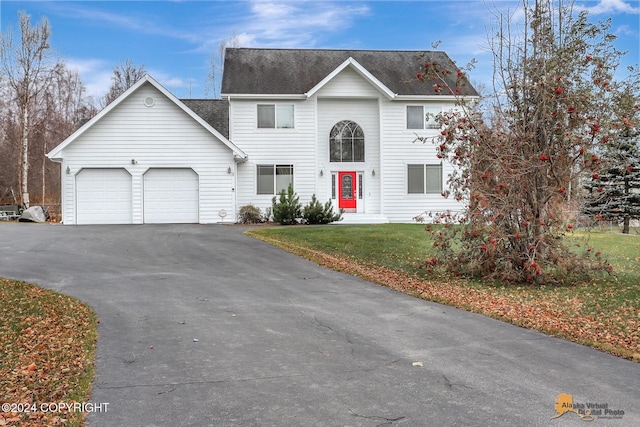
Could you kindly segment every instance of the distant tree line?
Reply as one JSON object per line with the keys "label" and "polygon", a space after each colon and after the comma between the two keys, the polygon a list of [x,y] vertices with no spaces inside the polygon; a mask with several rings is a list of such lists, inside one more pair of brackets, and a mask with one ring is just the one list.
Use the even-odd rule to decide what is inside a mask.
{"label": "distant tree line", "polygon": [[32,26],[30,16],[24,13],[18,13],[18,30],[11,28],[0,34],[0,204],[16,204],[26,208],[33,204],[47,205],[56,208],[60,202],[60,165],[47,159],[46,154],[67,137],[82,123],[91,118],[102,108],[114,100],[146,73],[143,67],[137,67],[129,60],[113,68],[112,84],[107,94],[101,99],[94,99],[88,96],[78,73],[68,68],[64,61],[58,58],[50,45],[51,27],[46,18]]}

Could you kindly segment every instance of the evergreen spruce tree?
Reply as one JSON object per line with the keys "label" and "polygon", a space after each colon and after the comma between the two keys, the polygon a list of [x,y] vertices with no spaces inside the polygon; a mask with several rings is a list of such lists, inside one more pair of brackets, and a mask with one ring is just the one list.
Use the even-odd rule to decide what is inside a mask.
{"label": "evergreen spruce tree", "polygon": [[581,209],[582,213],[599,220],[606,220],[624,223],[622,233],[629,234],[631,220],[640,220],[640,132],[633,132],[628,128],[620,137],[611,142],[605,147],[600,160],[603,165],[598,172],[594,173],[585,186],[588,191]]}

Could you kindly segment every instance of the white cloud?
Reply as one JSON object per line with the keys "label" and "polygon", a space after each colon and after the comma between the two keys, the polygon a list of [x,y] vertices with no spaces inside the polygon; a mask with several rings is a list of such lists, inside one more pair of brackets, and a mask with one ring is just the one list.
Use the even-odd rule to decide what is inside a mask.
{"label": "white cloud", "polygon": [[602,14],[623,13],[640,14],[640,7],[634,7],[630,4],[625,2],[624,0],[600,0],[599,3],[594,6],[587,7],[583,8],[590,13],[595,15]]}
{"label": "white cloud", "polygon": [[112,68],[105,60],[92,58],[88,59],[68,58],[65,61],[66,66],[71,70],[78,72],[86,90],[87,95],[97,100],[105,95],[109,90],[111,83],[111,78],[113,74]]}
{"label": "white cloud", "polygon": [[315,47],[318,42],[318,37],[328,32],[342,31],[350,27],[354,19],[369,14],[369,8],[364,5],[315,1],[301,1],[295,2],[279,1],[265,1],[253,0],[250,5],[250,12],[247,18],[240,24],[243,31],[239,42],[249,43],[254,46],[273,46],[294,48],[299,47]]}
{"label": "white cloud", "polygon": [[164,19],[153,14],[153,8],[150,12],[140,13],[117,13],[99,9],[100,2],[97,0],[96,5],[86,6],[81,5],[76,2],[71,2],[71,4],[61,3],[55,3],[58,14],[63,14],[68,18],[72,17],[78,20],[109,26],[113,28],[119,28],[131,32],[136,32],[141,34],[160,35],[193,42],[199,40],[200,36],[195,32],[177,29]]}
{"label": "white cloud", "polygon": [[179,98],[190,98],[195,95],[196,97],[200,96],[199,93],[203,90],[197,79],[190,77],[182,77],[166,73],[160,69],[148,69],[148,73],[157,81],[170,92]]}
{"label": "white cloud", "polygon": [[186,81],[183,79],[179,77],[170,77],[172,78],[164,79],[162,80],[162,84],[165,86],[175,88],[184,88],[188,87],[193,84],[193,80]]}
{"label": "white cloud", "polygon": [[251,46],[255,44],[256,42],[255,35],[250,34],[243,32],[244,33],[237,34],[235,38],[236,43],[237,42],[238,46]]}
{"label": "white cloud", "polygon": [[615,33],[616,34],[620,36],[636,36],[638,33],[638,29],[635,29],[628,25],[620,25],[620,26],[616,28]]}

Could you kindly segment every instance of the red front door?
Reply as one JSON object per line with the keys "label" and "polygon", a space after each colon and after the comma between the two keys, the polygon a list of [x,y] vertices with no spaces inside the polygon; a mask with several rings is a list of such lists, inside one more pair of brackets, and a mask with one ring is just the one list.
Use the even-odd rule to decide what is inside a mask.
{"label": "red front door", "polygon": [[345,209],[356,209],[357,194],[356,179],[356,172],[338,172],[338,180],[339,194],[338,207]]}

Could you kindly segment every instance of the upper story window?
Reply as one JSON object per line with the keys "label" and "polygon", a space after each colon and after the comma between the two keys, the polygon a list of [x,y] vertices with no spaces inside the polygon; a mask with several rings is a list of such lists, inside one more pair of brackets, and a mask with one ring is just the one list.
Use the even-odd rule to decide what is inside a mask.
{"label": "upper story window", "polygon": [[435,117],[437,114],[441,113],[441,109],[436,107],[414,106],[407,106],[407,115],[406,119],[407,125],[407,129],[439,129],[440,125],[436,122]]}
{"label": "upper story window", "polygon": [[257,128],[294,128],[294,104],[258,104],[257,109]]}
{"label": "upper story window", "polygon": [[364,134],[361,127],[356,123],[348,120],[344,120],[336,124],[332,129],[330,133],[330,162],[364,162],[364,156],[365,152],[364,145]]}

